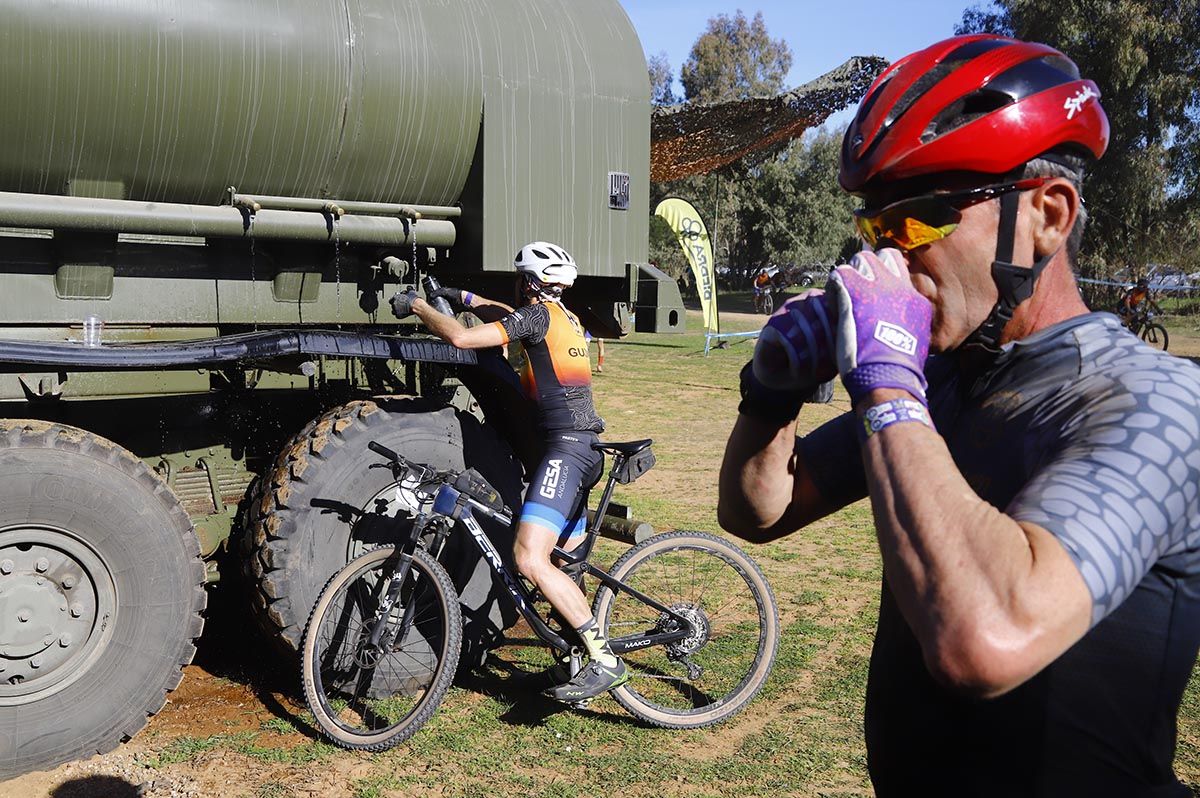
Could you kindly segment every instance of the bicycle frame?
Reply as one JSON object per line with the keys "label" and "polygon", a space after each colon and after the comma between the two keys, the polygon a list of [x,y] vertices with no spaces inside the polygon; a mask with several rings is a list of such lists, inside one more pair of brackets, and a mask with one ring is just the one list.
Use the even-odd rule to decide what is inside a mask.
{"label": "bicycle frame", "polygon": [[[531,592],[505,565],[502,557],[475,517],[477,512],[510,527],[513,520],[512,510],[493,509],[446,482],[448,472],[440,473],[425,466],[410,463],[389,449],[373,441],[367,447],[388,460],[398,483],[415,470],[418,480],[440,481],[430,512],[421,512],[415,517],[407,540],[399,542],[397,553],[400,565],[392,575],[373,620],[369,644],[379,647],[388,624],[381,623],[391,612],[412,562],[412,555],[430,523],[444,519],[463,524],[493,571],[499,575],[517,609],[544,642],[567,655],[574,646],[550,628],[534,610]],[[565,564],[561,568],[575,576],[591,575],[613,590],[624,592],[679,624],[677,631],[652,634],[642,633],[609,640],[610,647],[618,654],[658,645],[667,645],[687,638],[694,630],[689,619],[593,565],[588,561],[617,481],[617,474],[628,459],[618,453],[583,544],[571,553],[555,545],[553,556]],[[435,533],[430,549],[436,557],[450,529],[443,524]],[[411,607],[407,607],[396,631],[402,638],[411,620]]]}
{"label": "bicycle frame", "polygon": [[[433,512],[453,519],[464,526],[493,571],[500,577],[516,607],[541,640],[563,653],[569,653],[573,646],[549,627],[532,607],[533,600],[529,591],[504,564],[503,559],[474,516],[477,512],[508,525],[512,522],[511,513],[493,511],[450,485],[443,484],[434,498]],[[612,589],[624,592],[675,621],[681,626],[677,631],[652,634],[645,633],[610,639],[609,645],[616,654],[657,645],[666,645],[686,638],[692,631],[691,621],[684,616],[590,564],[587,560],[597,535],[602,514],[611,496],[615,479],[611,475],[588,533],[588,538],[578,553],[567,552],[556,545],[553,556],[596,578]]]}

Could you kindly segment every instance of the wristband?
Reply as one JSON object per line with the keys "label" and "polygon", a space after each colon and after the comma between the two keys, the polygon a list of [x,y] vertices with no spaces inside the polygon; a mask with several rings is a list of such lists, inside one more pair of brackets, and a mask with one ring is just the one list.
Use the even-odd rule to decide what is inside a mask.
{"label": "wristband", "polygon": [[902,398],[883,402],[867,409],[861,418],[862,423],[859,429],[861,441],[864,441],[891,425],[904,422],[918,422],[933,430],[934,427],[927,408],[921,403],[911,399]]}
{"label": "wristband", "polygon": [[462,301],[465,306],[470,307],[472,302],[475,297],[473,293],[468,291],[463,293],[462,297]]}

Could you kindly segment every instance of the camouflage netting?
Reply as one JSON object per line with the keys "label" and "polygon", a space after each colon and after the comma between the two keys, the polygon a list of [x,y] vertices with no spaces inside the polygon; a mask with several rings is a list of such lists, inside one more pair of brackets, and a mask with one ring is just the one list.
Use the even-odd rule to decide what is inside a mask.
{"label": "camouflage netting", "polygon": [[889,63],[879,56],[853,57],[839,67],[808,83],[775,97],[754,98],[708,105],[684,104],[654,109],[651,125],[651,179],[657,183],[709,172],[751,155],[761,159],[777,150],[809,128],[819,125],[833,113],[859,100],[876,77]]}

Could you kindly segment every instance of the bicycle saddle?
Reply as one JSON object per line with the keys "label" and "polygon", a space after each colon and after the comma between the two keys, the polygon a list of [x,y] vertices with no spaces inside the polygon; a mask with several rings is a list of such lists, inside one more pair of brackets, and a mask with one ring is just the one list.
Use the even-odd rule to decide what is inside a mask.
{"label": "bicycle saddle", "polygon": [[606,452],[613,455],[619,454],[628,457],[647,449],[653,442],[652,438],[622,443],[599,441],[591,445],[591,449],[599,451]]}

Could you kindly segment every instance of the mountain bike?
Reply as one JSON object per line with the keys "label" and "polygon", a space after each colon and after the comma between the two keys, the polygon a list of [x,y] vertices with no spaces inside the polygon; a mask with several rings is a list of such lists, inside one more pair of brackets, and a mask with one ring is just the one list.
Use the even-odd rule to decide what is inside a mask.
{"label": "mountain bike", "polygon": [[[485,517],[510,526],[514,515],[484,478],[475,471],[440,471],[408,460],[374,441],[367,446],[386,461],[372,466],[391,468],[399,504],[410,509],[396,517],[397,541],[364,553],[344,566],[326,584],[312,610],[302,641],[302,680],[306,702],[320,728],[336,745],[379,752],[410,738],[435,712],[454,676],[462,642],[461,612],[452,580],[437,559],[451,533],[467,533],[500,580],[521,615],[572,677],[584,666],[585,654],[552,610],[543,617],[535,607],[540,597],[507,563],[479,523]],[[701,532],[681,531],[656,534],[624,552],[607,572],[588,561],[616,484],[632,483],[655,464],[650,439],[625,443],[598,443],[593,446],[613,458],[612,469],[584,541],[573,551],[553,549],[561,569],[582,585],[584,575],[598,582],[591,610],[614,652],[625,659],[632,679],[611,693],[622,707],[645,722],[670,729],[700,728],[723,721],[742,710],[760,690],[771,670],[780,644],[776,598],[760,568],[748,555],[724,539]]]}
{"label": "mountain bike", "polygon": [[1154,347],[1166,351],[1168,347],[1168,333],[1164,326],[1154,321],[1155,313],[1152,308],[1141,308],[1130,318],[1124,324],[1144,341]]}
{"label": "mountain bike", "polygon": [[775,305],[773,293],[773,286],[768,285],[761,287],[755,286],[753,289],[753,304],[755,312],[766,315],[772,315]]}

